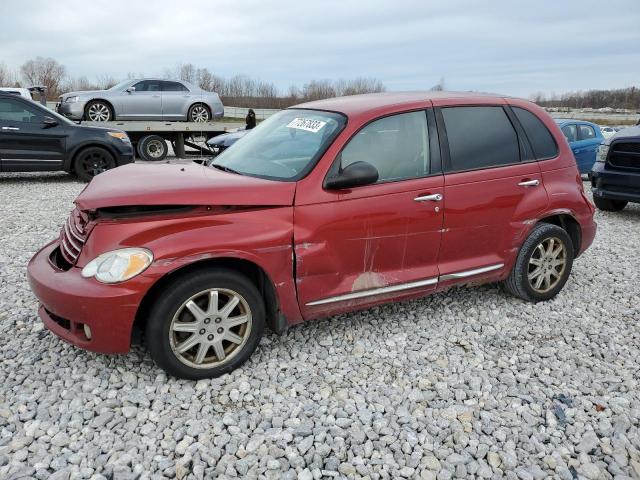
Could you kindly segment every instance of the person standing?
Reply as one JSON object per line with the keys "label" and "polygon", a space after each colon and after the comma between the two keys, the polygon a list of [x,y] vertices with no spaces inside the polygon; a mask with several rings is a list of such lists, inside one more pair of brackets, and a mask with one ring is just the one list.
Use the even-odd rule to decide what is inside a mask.
{"label": "person standing", "polygon": [[256,126],[256,117],[255,113],[253,109],[249,109],[248,113],[245,120],[246,120],[246,128],[247,130],[252,129]]}

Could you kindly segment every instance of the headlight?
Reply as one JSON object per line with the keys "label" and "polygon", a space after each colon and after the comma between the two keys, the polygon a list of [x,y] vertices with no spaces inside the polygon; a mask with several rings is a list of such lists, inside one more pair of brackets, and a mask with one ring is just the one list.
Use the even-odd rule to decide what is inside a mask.
{"label": "headlight", "polygon": [[600,144],[597,150],[596,157],[596,161],[599,162],[605,163],[607,158],[608,153],[610,148],[609,146],[610,145]]}
{"label": "headlight", "polygon": [[110,131],[106,133],[112,137],[119,139],[124,142],[126,143],[130,143],[130,140],[126,133],[122,132],[114,131]]}
{"label": "headlight", "polygon": [[88,278],[94,277],[99,281],[105,283],[115,283],[125,281],[143,272],[153,262],[153,255],[151,251],[143,248],[124,248],[105,253],[95,258],[84,267],[81,273],[83,277]]}
{"label": "headlight", "polygon": [[70,96],[65,99],[65,103],[72,103],[80,101],[78,96]]}

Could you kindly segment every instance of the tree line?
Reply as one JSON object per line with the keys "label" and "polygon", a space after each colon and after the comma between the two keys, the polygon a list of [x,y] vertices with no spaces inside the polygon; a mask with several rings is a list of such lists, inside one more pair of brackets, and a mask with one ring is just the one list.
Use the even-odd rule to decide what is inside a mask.
{"label": "tree line", "polygon": [[[274,83],[267,82],[244,75],[237,75],[227,78],[215,74],[207,69],[188,63],[165,69],[162,77],[168,79],[179,79],[197,85],[204,90],[217,92],[225,104],[241,107],[264,108],[284,108],[305,101],[309,101],[338,96],[366,93],[382,92],[387,89],[379,79],[362,77],[353,79],[327,80],[312,80],[300,86],[292,85],[284,92],[279,90]],[[102,75],[91,81],[86,76],[73,77],[68,74],[66,67],[52,58],[39,57],[26,61],[17,71],[13,71],[0,62],[0,86],[25,86],[42,85],[47,88],[47,99],[54,100],[60,95],[69,91],[107,89],[124,79],[117,79],[109,75]],[[142,78],[143,74],[128,73],[127,78]]]}
{"label": "tree line", "polygon": [[559,95],[551,95],[547,96],[542,93],[538,93],[532,96],[532,100],[540,105],[547,107],[566,107],[579,109],[584,108],[592,108],[597,109],[602,108],[625,109],[636,111],[640,111],[640,89],[636,87],[630,87],[626,88],[602,90],[594,90],[571,92]]}

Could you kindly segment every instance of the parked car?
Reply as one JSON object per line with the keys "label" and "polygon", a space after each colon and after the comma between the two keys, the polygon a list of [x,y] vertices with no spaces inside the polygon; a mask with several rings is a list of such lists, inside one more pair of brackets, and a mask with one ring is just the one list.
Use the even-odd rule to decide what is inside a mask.
{"label": "parked car", "polygon": [[600,130],[602,134],[605,139],[612,137],[617,132],[616,128],[608,126],[600,126]]}
{"label": "parked car", "polygon": [[628,202],[640,203],[640,125],[623,129],[614,136],[606,140],[599,148],[596,162],[589,175],[595,206],[605,211],[619,211],[625,208]]}
{"label": "parked car", "polygon": [[0,93],[4,93],[22,97],[29,100],[32,100],[32,96],[30,91],[26,88],[16,87],[0,87]]}
{"label": "parked car", "polygon": [[214,155],[218,155],[232,145],[251,131],[243,128],[235,131],[215,136],[210,139],[206,142],[208,146],[214,154]]}
{"label": "parked car", "polygon": [[156,120],[205,122],[222,117],[225,109],[217,93],[205,91],[187,82],[155,79],[136,79],[122,82],[107,90],[70,92],[60,96],[57,111],[68,118],[75,120],[84,120],[96,122],[119,120]]}
{"label": "parked car", "polygon": [[596,159],[596,154],[598,147],[604,140],[603,136],[598,125],[590,122],[568,119],[557,119],[556,121],[560,127],[572,150],[579,170],[581,174],[587,174],[591,169]]}
{"label": "parked car", "polygon": [[239,367],[254,351],[266,326],[278,332],[303,321],[441,291],[460,284],[502,281],[509,292],[529,302],[545,301],[557,295],[568,279],[574,259],[592,243],[596,230],[594,208],[586,197],[571,151],[551,117],[529,101],[468,93],[413,92],[364,95],[312,102],[281,111],[260,124],[250,134],[217,157],[211,167],[179,164],[133,164],[97,176],[75,200],[75,207],[58,238],[46,245],[29,261],[28,273],[31,286],[41,304],[39,314],[47,328],[74,345],[97,352],[120,353],[129,351],[133,332],[141,329],[152,358],[171,375],[193,379],[218,376]]}
{"label": "parked car", "polygon": [[32,101],[16,95],[0,92],[0,172],[53,171],[61,170],[78,175],[81,179],[88,181],[97,174],[107,170],[133,161],[133,152],[130,140],[124,132],[115,129],[81,126]]}

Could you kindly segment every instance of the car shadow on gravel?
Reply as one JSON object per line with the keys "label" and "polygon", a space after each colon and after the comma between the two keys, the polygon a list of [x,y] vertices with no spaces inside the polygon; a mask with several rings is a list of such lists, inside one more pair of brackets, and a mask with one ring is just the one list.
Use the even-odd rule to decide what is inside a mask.
{"label": "car shadow on gravel", "polygon": [[37,172],[32,173],[28,172],[22,172],[18,173],[0,173],[0,184],[23,184],[28,183],[32,184],[45,183],[49,184],[52,183],[60,184],[71,183],[76,183],[80,184],[84,183],[75,176],[62,172],[52,172],[48,173],[44,172]]}

